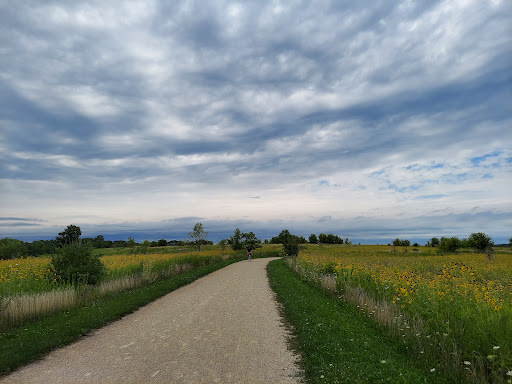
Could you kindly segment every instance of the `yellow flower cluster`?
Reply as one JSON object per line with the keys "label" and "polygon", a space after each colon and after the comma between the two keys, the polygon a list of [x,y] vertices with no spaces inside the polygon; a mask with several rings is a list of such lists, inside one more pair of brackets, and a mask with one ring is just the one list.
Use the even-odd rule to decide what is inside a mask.
{"label": "yellow flower cluster", "polygon": [[0,284],[14,282],[24,280],[44,280],[50,259],[48,258],[44,258],[28,257],[30,258],[6,260],[0,260]]}
{"label": "yellow flower cluster", "polygon": [[500,311],[505,306],[512,307],[512,256],[507,254],[496,254],[493,260],[488,260],[485,255],[470,253],[450,255],[433,255],[430,248],[419,247],[417,253],[394,252],[390,247],[362,246],[344,247],[308,246],[298,259],[306,265],[313,265],[320,270],[325,266],[334,264],[337,272],[342,277],[377,293],[404,307],[419,300],[423,303],[435,301],[448,302],[466,300],[484,304],[496,311]]}
{"label": "yellow flower cluster", "polygon": [[[42,288],[51,259],[43,257],[27,257],[29,258],[6,260],[0,260],[0,292],[19,293],[25,290],[47,290],[52,288],[50,284],[47,288]],[[130,255],[109,255],[100,257],[100,259],[106,267],[110,275],[116,275],[116,272],[121,272],[131,267],[137,266],[142,264],[145,268],[151,268],[155,263],[170,261],[177,258],[190,257],[213,257],[221,255],[228,255],[234,253],[230,250],[221,251],[220,249],[200,251],[200,253],[191,251],[181,252],[180,250],[170,253],[154,253]]]}

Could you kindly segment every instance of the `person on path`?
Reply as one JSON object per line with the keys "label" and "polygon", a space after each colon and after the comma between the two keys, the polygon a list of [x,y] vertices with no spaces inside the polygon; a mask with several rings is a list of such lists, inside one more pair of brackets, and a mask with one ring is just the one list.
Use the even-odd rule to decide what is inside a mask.
{"label": "person on path", "polygon": [[248,261],[251,261],[252,255],[252,249],[250,246],[246,249]]}

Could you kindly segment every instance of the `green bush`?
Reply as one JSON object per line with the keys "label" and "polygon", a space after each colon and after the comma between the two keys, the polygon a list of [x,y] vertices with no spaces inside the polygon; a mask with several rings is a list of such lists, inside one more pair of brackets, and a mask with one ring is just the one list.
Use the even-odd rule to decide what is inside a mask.
{"label": "green bush", "polygon": [[97,284],[106,273],[106,269],[99,257],[92,254],[92,248],[88,245],[77,242],[66,245],[59,249],[57,254],[53,256],[50,265],[50,276],[58,281],[73,284]]}
{"label": "green bush", "polygon": [[480,232],[478,233],[472,233],[469,237],[467,241],[469,246],[479,252],[483,253],[489,250],[492,250],[492,245],[495,245],[492,241],[490,236],[489,236],[484,233]]}
{"label": "green bush", "polygon": [[11,259],[21,257],[27,255],[27,250],[25,245],[23,241],[18,240],[9,238],[0,239],[0,259]]}

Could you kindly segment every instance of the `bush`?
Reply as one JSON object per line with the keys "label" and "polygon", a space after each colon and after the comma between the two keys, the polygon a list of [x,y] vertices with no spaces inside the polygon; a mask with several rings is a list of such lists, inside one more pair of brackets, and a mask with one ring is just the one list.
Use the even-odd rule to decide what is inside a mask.
{"label": "bush", "polygon": [[489,236],[484,233],[480,232],[478,233],[472,233],[467,240],[468,246],[482,253],[492,250],[492,245],[495,245],[494,244]]}
{"label": "bush", "polygon": [[461,240],[456,237],[446,238],[447,237],[442,237],[440,241],[439,249],[444,252],[456,252],[462,245]]}
{"label": "bush", "polygon": [[27,249],[23,241],[18,240],[9,238],[0,239],[0,259],[9,259],[16,258],[27,255]]}
{"label": "bush", "polygon": [[73,284],[97,284],[106,273],[106,269],[99,257],[92,254],[92,248],[88,245],[77,242],[70,244],[66,245],[59,249],[57,254],[53,256],[50,265],[50,273],[52,277],[58,281]]}

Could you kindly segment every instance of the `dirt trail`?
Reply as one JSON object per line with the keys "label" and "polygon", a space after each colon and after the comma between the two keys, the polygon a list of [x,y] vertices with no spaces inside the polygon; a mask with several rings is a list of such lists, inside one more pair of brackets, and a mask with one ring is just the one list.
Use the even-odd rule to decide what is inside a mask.
{"label": "dirt trail", "polygon": [[234,264],[215,272],[171,293],[128,316],[97,331],[74,344],[52,352],[41,361],[31,364],[0,380],[4,383],[162,383],[299,383],[298,370],[294,363],[296,359],[286,346],[286,332],[282,326],[275,301],[267,280],[265,268],[270,259],[255,259]]}

